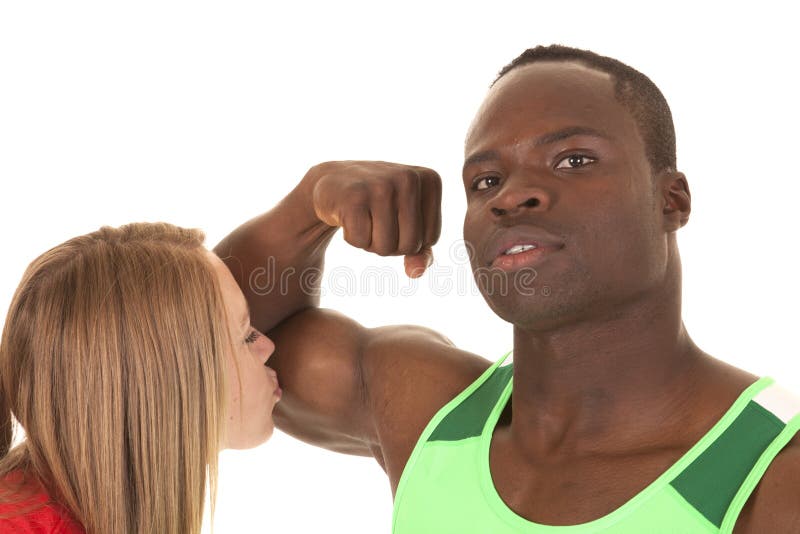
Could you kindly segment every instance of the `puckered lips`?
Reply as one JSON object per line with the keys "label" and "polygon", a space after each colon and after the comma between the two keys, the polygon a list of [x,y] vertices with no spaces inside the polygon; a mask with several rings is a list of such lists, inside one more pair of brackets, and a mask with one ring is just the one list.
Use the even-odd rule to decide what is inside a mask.
{"label": "puckered lips", "polygon": [[486,243],[484,257],[487,266],[507,271],[512,271],[538,264],[542,259],[564,247],[563,240],[537,227],[526,225],[516,225],[512,227],[500,229],[493,234]]}
{"label": "puckered lips", "polygon": [[271,378],[275,385],[273,395],[279,399],[282,397],[282,390],[275,370],[266,363],[264,365],[266,369],[268,374]]}

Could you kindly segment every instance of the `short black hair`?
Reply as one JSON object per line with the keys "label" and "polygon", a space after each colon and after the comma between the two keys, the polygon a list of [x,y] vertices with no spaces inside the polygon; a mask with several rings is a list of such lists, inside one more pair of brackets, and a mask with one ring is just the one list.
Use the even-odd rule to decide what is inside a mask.
{"label": "short black hair", "polygon": [[630,113],[637,125],[644,141],[646,154],[654,175],[666,170],[671,171],[676,170],[676,146],[674,126],[670,109],[663,95],[656,85],[645,75],[629,66],[615,59],[597,54],[591,51],[554,44],[547,46],[539,46],[526,50],[500,71],[492,86],[511,70],[524,65],[545,61],[575,62],[608,74],[613,78],[615,85],[615,97]]}

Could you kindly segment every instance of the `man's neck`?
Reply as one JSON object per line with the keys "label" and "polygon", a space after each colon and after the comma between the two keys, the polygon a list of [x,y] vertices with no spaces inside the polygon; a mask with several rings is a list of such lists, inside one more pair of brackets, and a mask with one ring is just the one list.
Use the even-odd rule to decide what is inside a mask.
{"label": "man's neck", "polygon": [[697,388],[710,357],[702,353],[691,341],[680,319],[680,303],[676,301],[672,309],[665,309],[663,301],[631,305],[610,319],[601,322],[590,320],[565,326],[546,332],[535,332],[514,327],[514,382],[511,431],[514,440],[533,457],[562,454],[566,456],[624,448],[647,440],[645,421],[661,421],[668,429],[669,418],[674,418],[690,405],[692,392]]}

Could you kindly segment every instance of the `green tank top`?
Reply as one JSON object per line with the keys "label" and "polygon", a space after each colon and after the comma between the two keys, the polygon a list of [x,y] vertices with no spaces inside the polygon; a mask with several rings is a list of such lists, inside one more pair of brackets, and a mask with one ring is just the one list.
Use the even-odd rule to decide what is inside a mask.
{"label": "green tank top", "polygon": [[506,354],[471,385],[438,412],[424,430],[401,476],[394,503],[393,534],[582,534],[597,533],[620,534],[663,534],[730,533],[743,506],[773,459],[800,428],[800,400],[766,376],[748,387],[719,421],[675,464],[629,501],[607,515],[586,523],[564,526],[538,524],[524,519],[505,505],[492,483],[489,465],[489,447],[495,425],[511,394],[513,365],[502,365]]}

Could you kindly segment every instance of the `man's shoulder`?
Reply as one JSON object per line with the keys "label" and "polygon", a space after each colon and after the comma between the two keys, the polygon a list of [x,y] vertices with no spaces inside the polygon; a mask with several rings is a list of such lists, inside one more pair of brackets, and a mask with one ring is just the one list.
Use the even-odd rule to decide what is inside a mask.
{"label": "man's shoulder", "polygon": [[772,532],[800,532],[800,434],[796,434],[786,447],[774,458],[760,482],[751,495],[737,522],[734,534],[742,534]]}
{"label": "man's shoulder", "polygon": [[493,363],[485,358],[458,348],[443,334],[421,326],[400,325],[372,329],[373,340],[365,345],[365,365],[366,383],[380,388],[372,391],[372,397],[383,401],[383,405],[403,411],[403,417],[398,418],[399,413],[385,414],[388,420],[396,421],[408,418],[427,420],[445,404],[477,379]]}
{"label": "man's shoulder", "polygon": [[492,365],[491,361],[467,351],[460,350],[446,337],[440,333],[421,326],[395,325],[370,330],[370,342],[365,344],[364,371],[367,394],[372,405],[383,452],[384,466],[394,489],[413,449],[428,423],[440,409],[476,380]]}
{"label": "man's shoulder", "polygon": [[[425,327],[413,325],[396,325],[371,329],[371,340],[365,344],[365,381],[380,389],[371,391],[372,397],[381,399],[385,407],[403,411],[405,416],[419,416],[427,420],[447,402],[472,383],[493,363],[480,356],[460,349],[443,334]],[[393,413],[386,418],[396,421],[399,414]]]}
{"label": "man's shoulder", "polygon": [[440,378],[452,377],[460,385],[464,380],[471,382],[487,369],[492,362],[471,352],[460,349],[444,334],[426,327],[417,325],[393,325],[370,329],[370,341],[365,344],[365,351],[369,351],[372,356],[401,365],[409,365],[413,370],[425,369],[429,372],[440,373],[446,376]]}

